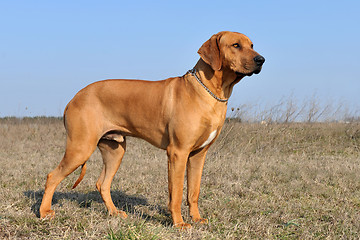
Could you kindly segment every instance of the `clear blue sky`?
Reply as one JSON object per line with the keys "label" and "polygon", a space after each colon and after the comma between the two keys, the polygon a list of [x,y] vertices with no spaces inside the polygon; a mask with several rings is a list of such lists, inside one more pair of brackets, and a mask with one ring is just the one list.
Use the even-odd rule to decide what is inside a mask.
{"label": "clear blue sky", "polygon": [[194,66],[199,57],[197,53],[198,48],[213,34],[223,30],[237,31],[248,35],[254,43],[254,48],[267,59],[261,74],[245,78],[235,87],[230,103],[230,107],[251,102],[276,102],[282,97],[291,95],[300,100],[312,96],[315,92],[320,101],[345,101],[352,109],[360,106],[360,1],[319,1],[315,0],[295,1],[268,1],[264,0],[250,1],[113,1],[22,1],[0,0],[0,116],[34,116],[38,115],[61,116],[65,105],[79,90],[92,82],[109,78],[132,78],[158,80],[181,75]]}

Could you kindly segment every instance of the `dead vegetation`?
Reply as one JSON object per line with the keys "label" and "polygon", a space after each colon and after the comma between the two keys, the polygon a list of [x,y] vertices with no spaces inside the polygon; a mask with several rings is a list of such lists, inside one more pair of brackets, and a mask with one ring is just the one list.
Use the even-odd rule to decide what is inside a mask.
{"label": "dead vegetation", "polygon": [[305,122],[309,123],[320,122],[360,122],[360,110],[359,106],[352,106],[342,101],[321,101],[319,97],[315,93],[310,97],[305,98],[301,101],[297,99],[292,95],[281,98],[276,104],[272,103],[246,103],[242,104],[236,108],[231,108],[231,117],[237,119],[238,121],[251,123],[254,122],[279,123],[284,123]]}
{"label": "dead vegetation", "polygon": [[[97,150],[90,159],[87,173],[84,179],[75,190],[69,190],[78,176],[79,170],[65,179],[59,186],[54,196],[53,206],[57,214],[53,221],[43,221],[38,218],[40,205],[46,176],[60,161],[64,150],[65,134],[61,119],[52,118],[20,119],[9,118],[0,120],[0,239],[7,239],[358,239],[360,232],[360,123],[338,123],[334,122],[322,123],[241,123],[237,121],[228,121],[224,127],[220,137],[208,154],[204,169],[200,199],[200,209],[203,216],[209,218],[209,224],[205,226],[194,226],[190,231],[179,231],[172,228],[170,216],[166,209],[168,199],[167,192],[167,161],[165,152],[137,139],[129,139],[126,153],[122,165],[115,177],[112,187],[112,196],[116,205],[129,213],[129,218],[125,220],[108,216],[99,194],[95,189],[95,183],[102,167],[100,154]],[[187,208],[184,204],[183,213],[188,222]]]}

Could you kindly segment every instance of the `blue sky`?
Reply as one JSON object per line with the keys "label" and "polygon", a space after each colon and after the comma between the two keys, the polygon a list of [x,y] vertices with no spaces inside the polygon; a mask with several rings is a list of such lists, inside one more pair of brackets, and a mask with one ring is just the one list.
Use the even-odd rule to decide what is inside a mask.
{"label": "blue sky", "polygon": [[276,103],[280,99],[290,95],[300,101],[314,95],[322,101],[343,101],[351,108],[357,109],[360,105],[360,1],[351,0],[337,1],[264,1],[135,1],[9,1],[1,0],[0,6],[0,116],[61,116],[65,106],[80,89],[95,81],[111,78],[132,78],[158,80],[181,75],[193,67],[199,58],[197,50],[211,35],[224,30],[242,32],[251,38],[254,43],[254,48],[267,59],[261,74],[244,78],[235,88],[231,97],[230,106],[236,106],[246,103]]}

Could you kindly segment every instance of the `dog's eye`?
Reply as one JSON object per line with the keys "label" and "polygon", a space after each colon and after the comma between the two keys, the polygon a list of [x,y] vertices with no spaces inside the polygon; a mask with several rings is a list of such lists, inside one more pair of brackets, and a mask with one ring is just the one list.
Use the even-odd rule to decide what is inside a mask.
{"label": "dog's eye", "polygon": [[236,48],[240,48],[240,45],[237,43],[233,44],[232,46]]}
{"label": "dog's eye", "polygon": [[253,49],[253,44],[251,44],[251,49]]}

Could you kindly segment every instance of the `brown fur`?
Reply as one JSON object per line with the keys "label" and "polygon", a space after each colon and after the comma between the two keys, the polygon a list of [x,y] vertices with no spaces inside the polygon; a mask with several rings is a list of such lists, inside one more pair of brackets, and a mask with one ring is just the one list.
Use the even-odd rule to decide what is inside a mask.
{"label": "brown fur", "polygon": [[[65,154],[58,167],[48,174],[43,198],[40,210],[40,218],[52,217],[54,212],[51,208],[52,197],[57,186],[63,179],[77,168],[83,166],[79,179],[75,183],[74,188],[80,182],[85,173],[86,162],[96,148],[100,149],[104,164],[102,172],[96,184],[110,215],[119,215],[126,218],[126,213],[116,208],[113,203],[110,194],[111,181],[119,167],[126,148],[126,136],[130,136],[142,138],[154,145],[167,151],[168,159],[169,207],[174,225],[181,228],[191,227],[182,220],[181,207],[185,171],[187,171],[189,213],[194,222],[206,223],[208,221],[201,217],[198,208],[201,176],[206,154],[211,145],[219,135],[226,116],[227,103],[217,101],[196,81],[195,77],[188,73],[181,77],[170,78],[162,81],[122,80],[118,79],[102,81],[91,84],[77,93],[67,106],[64,115],[64,120],[67,133],[67,142]],[[221,32],[214,35],[202,45],[198,52],[201,57],[195,67],[198,76],[209,89],[218,97],[224,99],[229,98],[234,85],[244,77],[260,72],[261,66],[254,61],[254,57],[260,55],[252,49],[252,43],[245,35],[233,32]],[[208,136],[216,130],[214,138]],[[211,141],[205,146],[201,148],[206,141]]]}

